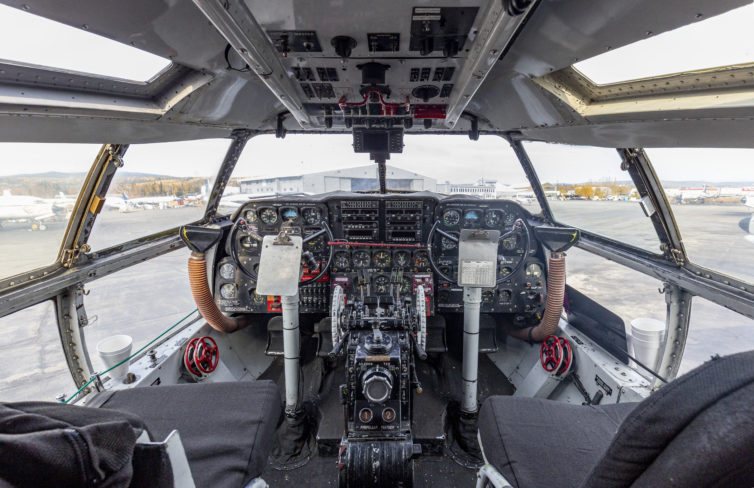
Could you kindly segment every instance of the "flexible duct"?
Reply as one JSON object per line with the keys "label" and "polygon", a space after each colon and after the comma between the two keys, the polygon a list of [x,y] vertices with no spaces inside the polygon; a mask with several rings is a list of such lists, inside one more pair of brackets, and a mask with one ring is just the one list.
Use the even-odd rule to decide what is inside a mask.
{"label": "flexible duct", "polygon": [[190,286],[193,297],[200,313],[211,327],[221,332],[231,333],[249,324],[246,321],[239,318],[226,317],[218,308],[214,301],[208,282],[205,255],[202,253],[192,253],[188,261],[188,270]]}
{"label": "flexible duct", "polygon": [[509,331],[509,335],[530,342],[541,342],[548,336],[554,334],[557,330],[563,307],[565,293],[566,275],[565,253],[553,253],[548,261],[547,297],[545,309],[543,317],[538,325],[524,329],[514,329]]}

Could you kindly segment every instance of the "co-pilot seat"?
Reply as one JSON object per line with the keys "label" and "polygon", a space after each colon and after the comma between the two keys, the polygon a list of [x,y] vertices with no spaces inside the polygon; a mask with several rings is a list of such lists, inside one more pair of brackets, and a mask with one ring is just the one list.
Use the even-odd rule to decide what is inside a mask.
{"label": "co-pilot seat", "polygon": [[[490,397],[482,407],[479,419],[479,436],[487,464],[480,472],[479,487],[495,476],[494,471],[488,476],[491,466],[515,488],[550,486],[594,488],[642,487],[715,487],[754,486],[754,351],[723,357],[716,357],[665,386],[640,403],[596,406],[581,406],[547,400],[510,397]],[[498,481],[494,486],[506,486]]]}
{"label": "co-pilot seat", "polygon": [[143,420],[155,440],[165,439],[175,428],[179,433],[196,487],[245,487],[252,480],[260,476],[266,465],[276,428],[282,412],[279,390],[273,381],[261,381],[170,385],[106,391],[97,395],[88,405],[96,406],[135,415]]}

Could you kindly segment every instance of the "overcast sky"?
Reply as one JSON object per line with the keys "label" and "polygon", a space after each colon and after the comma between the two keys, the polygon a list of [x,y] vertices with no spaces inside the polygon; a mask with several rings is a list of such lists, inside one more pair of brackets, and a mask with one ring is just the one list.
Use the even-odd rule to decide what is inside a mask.
{"label": "overcast sky", "polygon": [[[751,27],[754,23],[754,4],[719,16],[615,50],[581,63],[576,66],[599,82],[609,82],[731,63],[754,61],[754,44],[751,40]],[[6,6],[0,6],[0,58],[136,79],[146,80],[165,67],[167,60]],[[439,182],[473,183],[480,178],[493,179],[516,187],[527,181],[508,144],[498,137],[483,137],[474,143],[465,136],[406,136],[404,154],[393,154],[388,164],[435,178]],[[234,175],[247,177],[289,175],[372,164],[367,154],[353,154],[351,136],[289,136],[282,140],[263,135],[252,140],[240,160]],[[667,180],[754,181],[754,150],[684,149],[657,149],[649,151],[660,177]],[[131,146],[126,157],[124,171],[187,176],[206,176],[214,174],[228,144],[225,139]],[[533,143],[528,147],[542,181],[568,183],[628,178],[620,171],[618,155],[612,149],[572,148]],[[99,149],[97,145],[25,144],[0,143],[0,175],[54,171],[87,171]]]}

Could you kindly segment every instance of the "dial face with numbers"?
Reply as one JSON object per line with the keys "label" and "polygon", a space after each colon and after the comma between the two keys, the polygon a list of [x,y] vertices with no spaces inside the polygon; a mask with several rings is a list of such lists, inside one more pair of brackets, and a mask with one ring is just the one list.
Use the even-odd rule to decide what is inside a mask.
{"label": "dial face with numbers", "polygon": [[410,256],[408,252],[404,251],[397,251],[394,255],[394,264],[399,267],[407,267],[410,261]]}
{"label": "dial face with numbers", "polygon": [[350,263],[350,258],[348,252],[340,251],[335,254],[333,263],[335,268],[343,269],[349,267]]}
{"label": "dial face with numbers", "polygon": [[375,266],[381,268],[385,268],[390,265],[391,259],[390,252],[386,251],[379,251],[374,254],[373,261]]}
{"label": "dial face with numbers", "polygon": [[369,251],[358,251],[353,254],[353,261],[354,267],[359,268],[365,268],[369,266],[371,258]]}
{"label": "dial face with numbers", "polygon": [[374,280],[374,291],[379,294],[387,294],[389,291],[389,287],[390,281],[388,277],[384,275],[377,275]]}
{"label": "dial face with numbers", "polygon": [[272,225],[276,223],[278,219],[278,214],[274,209],[270,208],[265,208],[267,209],[262,210],[260,214],[260,219],[264,224],[268,225]]}

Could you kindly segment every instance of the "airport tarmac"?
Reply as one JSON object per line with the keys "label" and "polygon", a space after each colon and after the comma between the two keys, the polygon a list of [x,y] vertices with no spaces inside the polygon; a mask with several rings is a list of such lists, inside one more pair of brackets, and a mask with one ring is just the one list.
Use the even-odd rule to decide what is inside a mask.
{"label": "airport tarmac", "polygon": [[[85,304],[90,323],[83,331],[95,368],[103,368],[95,351],[97,341],[112,334],[123,333],[133,336],[136,350],[195,308],[188,285],[186,269],[187,249],[182,249],[87,284]],[[35,399],[52,400],[60,393],[71,394],[75,389],[63,357],[56,325],[54,304],[48,301],[0,320],[0,402]],[[738,224],[753,212],[742,205],[685,205],[673,207],[689,256],[696,262],[754,282],[754,242],[745,239],[746,234]],[[627,322],[638,317],[652,317],[664,320],[666,307],[660,281],[575,248],[568,253],[568,283],[615,312]],[[714,355],[754,349],[754,321],[705,300],[694,298],[691,325],[682,367],[685,372]],[[651,226],[636,202],[552,201],[551,206],[556,217],[564,223],[580,226],[658,253],[659,244]],[[94,250],[194,220],[202,210],[194,207],[160,210],[141,210],[128,213],[108,212],[100,217],[91,240]],[[57,254],[65,224],[49,224],[47,230],[29,232],[22,226],[12,225],[0,230],[0,274],[4,276],[52,261]]]}

